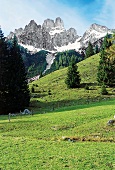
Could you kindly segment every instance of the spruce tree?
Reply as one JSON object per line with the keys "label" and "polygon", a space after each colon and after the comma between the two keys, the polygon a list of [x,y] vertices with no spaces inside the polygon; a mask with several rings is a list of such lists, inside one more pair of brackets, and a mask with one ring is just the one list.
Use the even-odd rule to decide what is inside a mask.
{"label": "spruce tree", "polygon": [[98,67],[97,80],[99,84],[100,85],[104,85],[111,86],[115,85],[115,59],[111,60],[109,57],[107,52],[103,49],[101,51],[99,65]]}
{"label": "spruce tree", "polygon": [[88,44],[88,46],[86,50],[86,58],[90,57],[90,56],[94,55],[93,45],[92,45],[90,41]]}
{"label": "spruce tree", "polygon": [[108,37],[108,33],[104,38],[104,40],[102,44],[102,48],[104,48],[105,49],[109,47]]}
{"label": "spruce tree", "polygon": [[0,31],[0,114],[7,114],[10,112],[15,112],[19,111],[23,109],[29,105],[30,98],[29,91],[26,78],[26,74],[24,64],[20,53],[20,49],[18,45],[16,37],[14,37],[11,48],[8,48],[5,39],[1,30]]}
{"label": "spruce tree", "polygon": [[7,44],[6,44],[3,32],[2,31],[0,27],[0,114],[6,114],[7,110],[8,112],[8,108],[7,106],[9,105],[8,100],[8,93],[9,89],[8,84],[7,76],[9,72],[8,67],[8,58],[9,56]]}
{"label": "spruce tree", "polygon": [[98,45],[96,45],[94,49],[94,54],[97,54],[99,51]]}
{"label": "spruce tree", "polygon": [[18,45],[16,36],[15,35],[12,42],[12,46],[10,50],[9,65],[10,74],[9,77],[9,87],[10,85],[9,92],[10,95],[9,95],[12,100],[10,104],[11,110],[15,112],[23,109],[29,105],[30,98],[29,91],[26,78],[27,78],[26,76],[25,67],[21,56],[20,51],[19,45]]}
{"label": "spruce tree", "polygon": [[42,70],[40,73],[39,79],[43,77]]}
{"label": "spruce tree", "polygon": [[97,76],[97,80],[100,86],[101,85],[106,84],[108,78],[107,75],[107,63],[106,65],[107,58],[107,54],[104,49],[102,49],[100,55],[100,59],[99,63]]}
{"label": "spruce tree", "polygon": [[112,59],[108,57],[107,62],[107,72],[108,82],[107,80],[106,85],[111,86],[109,87],[115,86],[115,58],[112,58]]}
{"label": "spruce tree", "polygon": [[80,87],[80,83],[81,79],[80,78],[79,71],[76,70],[78,70],[78,66],[76,65],[75,61],[72,61],[69,67],[68,68],[67,76],[65,82],[66,83],[68,88],[76,88]]}

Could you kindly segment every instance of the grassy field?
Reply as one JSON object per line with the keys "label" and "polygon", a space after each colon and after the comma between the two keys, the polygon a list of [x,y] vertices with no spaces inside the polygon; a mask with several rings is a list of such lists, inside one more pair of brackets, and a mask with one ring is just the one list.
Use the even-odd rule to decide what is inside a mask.
{"label": "grassy field", "polygon": [[[115,88],[107,88],[108,95],[100,95],[101,88],[97,84],[96,78],[97,72],[97,68],[99,61],[99,54],[97,54],[77,64],[81,75],[81,87],[77,89],[68,89],[65,84],[65,80],[67,72],[67,68],[61,69],[41,78],[40,80],[33,82],[29,84],[30,89],[34,87],[36,93],[32,93],[30,107],[33,111],[35,115],[23,115],[11,117],[11,121],[8,123],[8,116],[0,116],[0,170],[63,170],[67,169],[74,170],[115,170],[115,126],[108,126],[107,124],[108,120],[112,119],[115,114]],[[84,88],[86,83],[89,87],[89,91]]]}
{"label": "grassy field", "polygon": [[[35,113],[36,112],[45,112],[57,109],[58,108],[73,105],[85,104],[99,101],[104,99],[104,101],[106,97],[107,99],[114,98],[115,98],[115,89],[113,88],[107,88],[108,94],[109,95],[101,95],[100,93],[101,89],[102,88],[97,85],[97,68],[99,61],[99,54],[97,54],[84,60],[79,63],[78,62],[78,67],[81,77],[81,88],[75,89],[68,89],[65,83],[65,79],[67,75],[67,68],[62,69],[54,72],[48,75],[43,77],[37,81],[30,83],[30,90],[33,85],[35,91],[36,92],[32,94],[31,105],[31,109],[33,109]],[[87,83],[89,87],[89,90],[85,90],[85,88],[84,88]]]}
{"label": "grassy field", "polygon": [[10,123],[7,116],[0,116],[0,169],[3,170],[42,170],[46,169],[51,170],[71,169],[72,170],[98,170],[115,170],[115,126],[107,126],[107,121],[114,118],[115,110],[115,100],[109,100],[111,101],[106,101],[83,105],[79,105],[60,108],[46,114],[34,114],[33,116],[29,115],[12,117]]}

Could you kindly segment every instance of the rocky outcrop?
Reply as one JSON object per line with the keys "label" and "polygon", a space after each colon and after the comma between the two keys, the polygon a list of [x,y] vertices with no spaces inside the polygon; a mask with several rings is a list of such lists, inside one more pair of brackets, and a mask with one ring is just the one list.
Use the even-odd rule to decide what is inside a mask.
{"label": "rocky outcrop", "polygon": [[45,19],[47,20],[44,20],[44,22],[42,26],[42,28],[46,29],[48,33],[49,32],[50,32],[51,29],[55,27],[55,25],[54,20],[49,19]]}
{"label": "rocky outcrop", "polygon": [[107,27],[96,24],[92,24],[88,30],[83,34],[83,36],[80,41],[81,45],[81,47],[87,47],[88,45],[89,40],[92,44],[93,44],[102,38],[105,37],[105,36],[107,33],[110,34],[114,31],[112,30],[107,28]]}
{"label": "rocky outcrop", "polygon": [[59,17],[57,19],[56,17],[55,23],[55,27],[62,28],[64,28],[64,24],[62,19]]}

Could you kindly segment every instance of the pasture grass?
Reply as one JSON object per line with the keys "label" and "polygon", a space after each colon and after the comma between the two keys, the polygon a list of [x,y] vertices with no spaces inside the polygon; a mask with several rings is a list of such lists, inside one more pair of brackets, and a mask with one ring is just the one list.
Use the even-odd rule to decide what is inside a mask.
{"label": "pasture grass", "polygon": [[37,170],[41,170],[45,169],[54,170],[68,169],[75,170],[75,169],[82,170],[92,170],[96,169],[103,170],[114,170],[115,168],[115,130],[115,126],[107,126],[107,121],[114,118],[112,117],[115,113],[115,100],[109,100],[111,101],[106,101],[83,105],[79,105],[60,108],[54,111],[43,114],[38,114],[12,117],[10,123],[7,116],[0,116],[0,157],[1,155],[0,164],[0,169],[3,170]]}
{"label": "pasture grass", "polygon": [[[35,93],[32,93],[30,108],[31,110],[32,108],[34,112],[48,112],[52,110],[54,110],[58,108],[67,106],[76,105],[86,104],[103,100],[106,98],[107,99],[115,98],[115,89],[107,87],[108,95],[101,95],[101,88],[97,83],[97,67],[99,63],[99,54],[90,57],[78,63],[78,67],[81,77],[81,87],[79,88],[72,89],[68,89],[65,83],[65,81],[67,74],[67,68],[61,69],[47,75],[38,80],[33,82],[29,84],[30,90],[34,85]],[[85,89],[86,83],[89,87],[89,91]],[[49,91],[50,89],[50,93],[49,95]]]}
{"label": "pasture grass", "polygon": [[[100,95],[101,88],[97,84],[96,78],[97,72],[97,68],[99,61],[99,54],[97,54],[77,64],[81,75],[81,87],[78,89],[68,89],[65,84],[65,80],[67,72],[67,68],[61,69],[41,78],[40,80],[33,82],[29,84],[30,90],[33,85],[35,89],[35,93],[32,93],[30,109],[34,110],[34,115],[27,115],[11,117],[11,122],[8,121],[8,116],[0,116],[0,170],[49,170],[63,170],[67,169],[76,170],[115,170],[115,126],[107,126],[107,121],[114,118],[115,112],[115,92],[114,88],[108,88],[107,86],[108,95]],[[84,89],[86,84],[89,86],[89,90]]]}

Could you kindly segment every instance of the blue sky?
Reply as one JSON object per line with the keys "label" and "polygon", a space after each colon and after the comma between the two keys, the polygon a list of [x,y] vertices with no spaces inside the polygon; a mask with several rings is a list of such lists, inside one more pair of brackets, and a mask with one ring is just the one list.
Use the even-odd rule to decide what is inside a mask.
{"label": "blue sky", "polygon": [[109,28],[114,28],[115,30],[115,0],[0,0],[0,7],[1,5],[0,12],[0,24],[5,36],[15,29],[22,27],[23,29],[30,21],[30,20],[34,19],[37,23],[42,25],[44,20],[48,18],[56,20],[55,19],[56,17],[60,17],[63,19],[64,23],[66,29],[73,27],[77,30],[78,35],[82,35],[90,26],[91,24],[95,23],[106,26]]}

